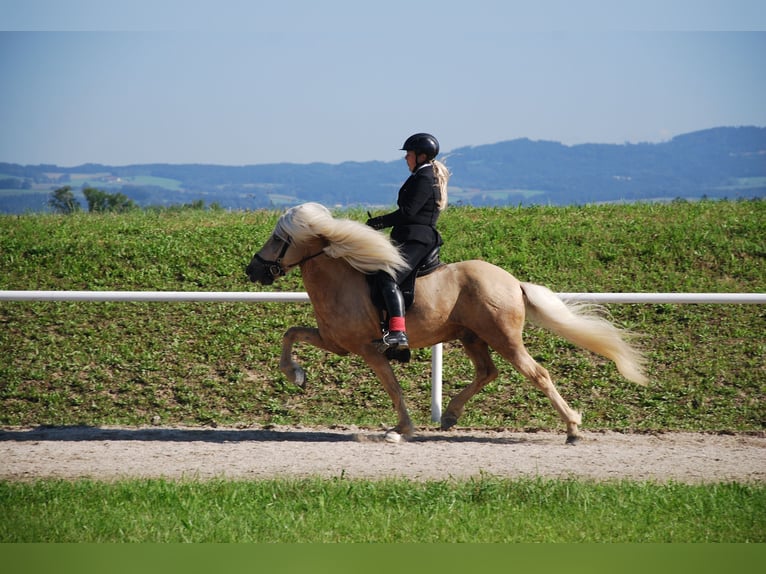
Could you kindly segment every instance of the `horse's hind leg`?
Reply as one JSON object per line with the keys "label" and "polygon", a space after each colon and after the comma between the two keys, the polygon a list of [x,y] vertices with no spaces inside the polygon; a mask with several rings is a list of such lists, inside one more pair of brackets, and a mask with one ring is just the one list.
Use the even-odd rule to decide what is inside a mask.
{"label": "horse's hind leg", "polygon": [[472,333],[461,339],[465,352],[474,365],[475,373],[472,383],[451,399],[441,418],[441,429],[446,430],[455,425],[462,414],[466,403],[487,384],[498,376],[498,371],[490,355],[487,343]]}
{"label": "horse's hind leg", "polygon": [[581,422],[581,414],[571,408],[558,392],[553,383],[548,371],[533,359],[524,346],[520,344],[512,349],[507,353],[502,353],[514,366],[518,371],[528,379],[548,397],[562,420],[567,424],[567,444],[574,444],[579,437],[578,427]]}

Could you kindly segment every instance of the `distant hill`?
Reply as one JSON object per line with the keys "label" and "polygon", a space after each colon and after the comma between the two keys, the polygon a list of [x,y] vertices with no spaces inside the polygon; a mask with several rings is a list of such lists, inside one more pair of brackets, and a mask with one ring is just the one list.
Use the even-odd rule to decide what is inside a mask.
{"label": "distant hill", "polygon": [[[766,198],[766,127],[722,127],[684,134],[662,143],[564,145],[557,142],[520,139],[487,145],[458,148],[442,155],[453,174],[450,184],[450,203],[478,205],[582,204],[600,202],[669,200],[677,198]],[[86,186],[124,194],[142,206],[184,204],[201,201],[234,209],[252,209],[278,207],[314,200],[329,206],[389,206],[395,202],[396,193],[407,174],[403,160],[389,162],[347,162],[339,164],[268,164],[233,167],[195,164],[153,164],[121,166],[90,164],[68,168],[51,165],[25,166],[0,162],[0,212],[17,213],[46,210],[51,191],[67,184],[78,193]]]}

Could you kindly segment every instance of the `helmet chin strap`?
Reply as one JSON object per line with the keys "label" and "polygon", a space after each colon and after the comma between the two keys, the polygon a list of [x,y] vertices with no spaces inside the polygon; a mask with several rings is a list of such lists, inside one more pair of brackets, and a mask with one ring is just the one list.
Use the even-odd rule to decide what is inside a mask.
{"label": "helmet chin strap", "polygon": [[[419,168],[426,164],[430,161],[428,158],[427,154],[419,153],[416,152],[416,158],[415,165],[411,172],[411,173],[415,173]],[[422,154],[425,158],[426,157],[425,161],[421,162],[418,161],[418,159]]]}

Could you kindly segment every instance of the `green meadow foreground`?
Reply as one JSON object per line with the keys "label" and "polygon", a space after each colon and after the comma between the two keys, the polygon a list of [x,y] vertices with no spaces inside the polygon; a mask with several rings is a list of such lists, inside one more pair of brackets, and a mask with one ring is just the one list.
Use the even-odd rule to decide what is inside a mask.
{"label": "green meadow foreground", "polygon": [[125,481],[110,483],[87,481],[45,481],[33,483],[0,483],[0,541],[7,542],[495,542],[765,542],[766,489],[761,485],[723,484],[708,486],[622,482],[596,483],[567,480],[504,480],[488,476],[465,481],[359,481],[314,479],[251,481]]}
{"label": "green meadow foreground", "polygon": [[[616,481],[603,483],[569,479],[504,479],[488,476],[456,481],[445,478],[418,483],[402,480],[293,479],[246,481],[5,481],[0,484],[0,541],[158,540],[359,541],[764,541],[764,484],[688,484]],[[287,383],[276,369],[283,331],[292,325],[313,323],[309,304],[39,303],[0,302],[0,367],[0,424],[7,428],[46,425],[173,425],[246,427],[356,425],[364,429],[393,424],[395,417],[387,395],[358,358],[334,357],[307,346],[296,349],[309,377],[305,392]],[[766,276],[764,238],[765,202],[707,202],[646,205],[480,209],[453,206],[442,215],[443,261],[483,258],[525,279],[561,292],[763,292]],[[525,341],[533,356],[549,370],[563,397],[583,414],[583,431],[655,432],[696,431],[759,434],[764,432],[764,310],[758,305],[611,305],[608,310],[619,325],[642,333],[651,384],[640,388],[621,379],[612,366],[537,329],[527,327]],[[177,211],[108,215],[0,217],[0,289],[173,290],[256,290],[244,281],[244,265],[272,231],[278,212]],[[500,376],[469,403],[460,425],[472,428],[557,431],[564,431],[549,402],[500,360]],[[416,351],[411,364],[396,367],[416,426],[430,427],[430,351]],[[444,398],[470,382],[472,368],[457,347],[445,345]],[[272,290],[302,291],[298,272],[273,285]],[[350,211],[348,217],[364,220],[364,213]]]}

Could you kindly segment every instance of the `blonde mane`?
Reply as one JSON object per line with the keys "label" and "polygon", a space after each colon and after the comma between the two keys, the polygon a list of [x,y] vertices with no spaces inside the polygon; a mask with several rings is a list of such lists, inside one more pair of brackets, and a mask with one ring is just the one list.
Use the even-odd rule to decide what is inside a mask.
{"label": "blonde mane", "polygon": [[321,204],[310,202],[289,209],[278,221],[275,230],[276,235],[285,241],[290,237],[294,243],[301,243],[320,236],[330,242],[323,250],[329,257],[344,259],[355,269],[366,274],[371,274],[381,270],[393,275],[397,270],[407,267],[398,250],[385,235],[357,221],[333,218],[329,210]]}

